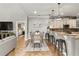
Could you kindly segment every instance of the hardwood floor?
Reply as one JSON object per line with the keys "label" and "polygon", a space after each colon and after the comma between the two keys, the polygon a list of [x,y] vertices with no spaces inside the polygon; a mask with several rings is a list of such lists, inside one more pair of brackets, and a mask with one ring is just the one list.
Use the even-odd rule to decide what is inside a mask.
{"label": "hardwood floor", "polygon": [[50,51],[32,51],[34,52],[30,51],[31,52],[27,51],[29,52],[22,50],[26,47],[26,43],[27,44],[29,40],[26,42],[25,41],[23,36],[20,36],[17,41],[17,47],[15,48],[16,49],[11,52],[11,54],[10,52],[8,56],[59,56],[58,53],[59,53],[57,49],[53,49],[55,48],[54,45],[53,45],[49,42],[47,43],[49,50]]}

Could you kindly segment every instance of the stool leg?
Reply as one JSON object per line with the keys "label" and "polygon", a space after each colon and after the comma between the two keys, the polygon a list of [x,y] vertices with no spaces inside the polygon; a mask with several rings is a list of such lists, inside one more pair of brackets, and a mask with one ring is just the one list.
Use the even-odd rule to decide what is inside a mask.
{"label": "stool leg", "polygon": [[55,37],[53,37],[53,43],[55,46]]}
{"label": "stool leg", "polygon": [[52,36],[52,44],[54,44],[54,36]]}
{"label": "stool leg", "polygon": [[61,40],[59,38],[58,45],[58,54],[60,57],[61,53],[60,55],[61,45]]}
{"label": "stool leg", "polygon": [[33,51],[35,48],[35,44],[33,44]]}
{"label": "stool leg", "polygon": [[50,41],[50,37],[48,33],[48,43]]}
{"label": "stool leg", "polygon": [[[63,42],[61,40],[60,47],[60,53],[62,53],[63,51]],[[60,55],[61,55],[62,54],[60,54]]]}
{"label": "stool leg", "polygon": [[[58,55],[61,55],[59,54],[59,49],[61,48],[59,46],[61,46],[59,45],[59,39],[56,40],[55,51],[57,50],[57,53]],[[58,47],[57,47],[58,46]],[[57,49],[56,48],[57,48]]]}
{"label": "stool leg", "polygon": [[68,55],[67,50],[66,41],[64,40],[62,40],[61,48],[61,52],[62,54],[64,49],[65,49],[66,57]]}
{"label": "stool leg", "polygon": [[53,43],[53,35],[52,37],[52,45]]}
{"label": "stool leg", "polygon": [[39,49],[40,47],[40,42],[39,44]]}
{"label": "stool leg", "polygon": [[61,56],[62,46],[62,40],[60,39],[58,39],[58,55]]}
{"label": "stool leg", "polygon": [[67,49],[66,41],[64,41],[65,48],[66,56],[68,56]]}

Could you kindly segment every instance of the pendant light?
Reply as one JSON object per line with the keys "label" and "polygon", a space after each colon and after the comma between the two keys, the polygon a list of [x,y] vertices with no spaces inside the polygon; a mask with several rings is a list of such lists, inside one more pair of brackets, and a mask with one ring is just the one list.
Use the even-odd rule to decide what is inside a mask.
{"label": "pendant light", "polygon": [[58,7],[57,19],[57,20],[61,20],[60,9],[60,3],[57,3]]}

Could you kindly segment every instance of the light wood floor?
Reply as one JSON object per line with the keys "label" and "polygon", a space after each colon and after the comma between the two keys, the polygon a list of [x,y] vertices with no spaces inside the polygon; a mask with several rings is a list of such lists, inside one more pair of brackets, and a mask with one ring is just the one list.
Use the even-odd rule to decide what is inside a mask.
{"label": "light wood floor", "polygon": [[20,36],[17,41],[17,48],[16,46],[15,50],[11,51],[13,52],[10,52],[8,56],[60,56],[58,55],[59,51],[58,53],[57,49],[53,49],[55,48],[54,45],[52,45],[49,41],[47,44],[49,48],[49,51],[35,51],[31,52],[33,51],[28,52],[23,50],[25,48],[28,41],[26,43],[23,36]]}

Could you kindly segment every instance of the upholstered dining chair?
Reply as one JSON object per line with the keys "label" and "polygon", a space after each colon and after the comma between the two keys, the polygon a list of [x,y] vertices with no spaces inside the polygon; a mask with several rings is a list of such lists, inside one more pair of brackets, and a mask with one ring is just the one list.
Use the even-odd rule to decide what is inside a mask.
{"label": "upholstered dining chair", "polygon": [[32,33],[31,34],[31,43],[34,48],[35,48],[38,43],[39,47],[38,45],[39,49],[42,45],[43,41],[43,35],[40,31],[36,31]]}

